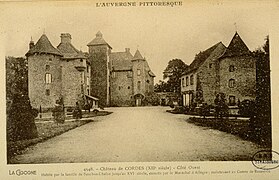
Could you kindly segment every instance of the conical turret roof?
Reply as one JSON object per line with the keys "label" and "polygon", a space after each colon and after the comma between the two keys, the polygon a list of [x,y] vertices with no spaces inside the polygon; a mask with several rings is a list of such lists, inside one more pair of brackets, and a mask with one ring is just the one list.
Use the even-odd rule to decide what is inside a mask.
{"label": "conical turret roof", "polygon": [[132,60],[143,60],[144,59],[139,50],[137,50]]}
{"label": "conical turret roof", "polygon": [[107,45],[111,48],[112,48],[103,38],[103,36],[101,32],[99,31],[98,31],[95,38],[89,43],[88,42],[87,46],[102,45]]}
{"label": "conical turret roof", "polygon": [[237,32],[236,32],[230,43],[223,56],[224,57],[231,56],[235,56],[246,55],[251,53],[249,49],[241,38]]}
{"label": "conical turret roof", "polygon": [[56,55],[62,56],[62,55],[59,50],[54,47],[51,43],[48,38],[44,33],[33,47],[26,53],[26,56],[33,55],[31,54],[38,53],[46,53]]}

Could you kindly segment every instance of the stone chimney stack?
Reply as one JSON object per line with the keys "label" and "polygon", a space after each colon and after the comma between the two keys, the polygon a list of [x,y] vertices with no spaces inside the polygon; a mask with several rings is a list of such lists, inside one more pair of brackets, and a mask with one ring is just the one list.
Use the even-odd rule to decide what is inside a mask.
{"label": "stone chimney stack", "polygon": [[61,39],[61,43],[71,43],[71,35],[68,33],[61,33],[61,37],[60,35]]}
{"label": "stone chimney stack", "polygon": [[31,36],[31,40],[29,44],[29,49],[32,49],[34,46],[35,45],[33,39],[32,41],[32,37]]}
{"label": "stone chimney stack", "polygon": [[130,48],[125,48],[125,52],[129,53],[130,52]]}

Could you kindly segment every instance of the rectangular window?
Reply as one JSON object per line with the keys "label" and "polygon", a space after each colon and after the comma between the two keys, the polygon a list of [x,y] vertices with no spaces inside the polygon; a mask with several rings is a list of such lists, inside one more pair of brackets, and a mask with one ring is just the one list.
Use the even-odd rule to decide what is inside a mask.
{"label": "rectangular window", "polygon": [[112,78],[115,78],[116,75],[115,72],[112,72]]}
{"label": "rectangular window", "polygon": [[229,68],[229,72],[234,72],[235,70],[235,66],[234,65],[230,65]]}
{"label": "rectangular window", "polygon": [[89,73],[89,66],[87,64],[87,73]]}
{"label": "rectangular window", "polygon": [[185,83],[185,78],[182,78],[182,85],[184,88],[186,84]]}
{"label": "rectangular window", "polygon": [[235,80],[234,79],[230,79],[229,82],[228,86],[231,88],[234,88],[235,86]]}
{"label": "rectangular window", "polygon": [[137,84],[138,91],[139,90],[141,89],[141,81],[138,81]]}
{"label": "rectangular window", "polygon": [[47,88],[45,94],[46,92],[46,96],[50,96],[50,90],[48,89]]}
{"label": "rectangular window", "polygon": [[89,77],[87,77],[87,84],[89,87],[90,84]]}
{"label": "rectangular window", "polygon": [[46,73],[45,76],[45,80],[46,84],[50,84],[52,81],[52,75],[48,73]]}
{"label": "rectangular window", "polygon": [[233,106],[236,105],[235,96],[229,96],[229,105]]}
{"label": "rectangular window", "polygon": [[189,84],[189,79],[187,75],[186,80],[186,86],[190,85]]}
{"label": "rectangular window", "polygon": [[140,76],[141,74],[141,70],[139,69],[137,69],[137,75]]}
{"label": "rectangular window", "polygon": [[190,77],[190,85],[193,85],[194,83],[194,78],[192,74]]}
{"label": "rectangular window", "polygon": [[50,69],[50,65],[46,65],[46,71],[49,71]]}
{"label": "rectangular window", "polygon": [[132,78],[132,71],[128,71],[127,74],[127,76],[128,78]]}
{"label": "rectangular window", "polygon": [[88,88],[87,90],[87,94],[90,95],[90,92]]}

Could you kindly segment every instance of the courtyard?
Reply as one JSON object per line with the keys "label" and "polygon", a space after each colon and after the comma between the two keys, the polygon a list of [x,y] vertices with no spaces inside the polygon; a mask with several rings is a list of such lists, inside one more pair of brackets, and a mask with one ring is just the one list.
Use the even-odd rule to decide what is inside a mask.
{"label": "courtyard", "polygon": [[101,116],[93,117],[94,121],[69,131],[63,134],[29,147],[23,154],[15,156],[11,160],[11,164],[29,164],[52,163],[73,163],[96,162],[147,162],[170,161],[229,161],[242,160],[249,161],[255,153],[262,149],[260,146],[252,142],[244,140],[237,136],[213,129],[207,127],[197,126],[186,121],[189,117],[188,115],[167,113],[166,111],[170,107],[155,107],[128,107],[106,108],[106,110],[114,113],[106,116]]}

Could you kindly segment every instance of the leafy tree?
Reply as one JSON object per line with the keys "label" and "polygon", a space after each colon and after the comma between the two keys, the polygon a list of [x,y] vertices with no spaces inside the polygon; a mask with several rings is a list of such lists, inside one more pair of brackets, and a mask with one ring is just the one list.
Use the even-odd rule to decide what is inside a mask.
{"label": "leafy tree", "polygon": [[170,92],[170,88],[171,89],[168,83],[164,81],[160,80],[157,84],[155,84],[154,88],[154,92]]}
{"label": "leafy tree", "polygon": [[6,57],[6,89],[7,95],[6,93],[7,105],[7,137],[8,141],[11,140],[15,140],[28,139],[32,138],[37,137],[37,131],[34,120],[38,113],[36,110],[31,107],[30,101],[28,95],[28,81],[27,60],[23,58]]}
{"label": "leafy tree", "polygon": [[180,78],[185,71],[187,70],[188,66],[188,65],[184,63],[181,59],[173,59],[168,62],[168,66],[166,68],[163,73],[163,79],[168,79],[167,82],[167,86],[166,88],[171,92],[175,92],[180,93],[181,91],[181,83]]}

